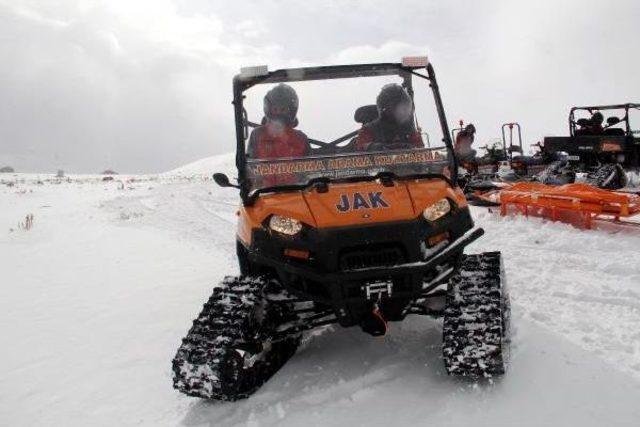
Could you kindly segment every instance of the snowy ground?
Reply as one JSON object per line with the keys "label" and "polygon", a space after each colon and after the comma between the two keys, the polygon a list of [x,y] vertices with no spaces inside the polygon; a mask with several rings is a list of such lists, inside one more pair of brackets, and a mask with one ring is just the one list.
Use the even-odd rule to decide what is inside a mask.
{"label": "snowy ground", "polygon": [[[237,271],[233,255],[236,191],[217,188],[207,177],[213,170],[231,170],[231,158],[226,156],[202,161],[162,176],[118,177],[110,183],[90,176],[59,180],[29,175],[1,175],[5,185],[0,185],[0,381],[0,425],[22,426],[151,425],[223,426],[240,425],[455,425],[590,426],[639,425],[640,411],[640,230],[609,229],[582,231],[563,224],[550,224],[538,219],[502,218],[483,209],[474,209],[475,220],[488,232],[470,250],[503,250],[514,309],[516,332],[511,370],[504,379],[481,386],[447,377],[440,359],[440,322],[418,317],[391,326],[390,336],[373,339],[355,329],[330,329],[311,338],[305,347],[251,399],[235,403],[209,403],[183,396],[171,389],[170,363],[179,342],[213,287],[224,275]],[[28,232],[17,226],[31,212],[35,225]]]}

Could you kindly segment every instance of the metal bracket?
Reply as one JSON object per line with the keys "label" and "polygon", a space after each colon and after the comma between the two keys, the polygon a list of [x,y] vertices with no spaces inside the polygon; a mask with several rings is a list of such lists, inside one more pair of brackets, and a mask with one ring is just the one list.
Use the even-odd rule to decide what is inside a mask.
{"label": "metal bracket", "polygon": [[372,283],[362,286],[362,289],[365,291],[367,299],[375,299],[379,301],[384,293],[389,298],[392,294],[393,283],[389,280],[384,282],[378,282]]}

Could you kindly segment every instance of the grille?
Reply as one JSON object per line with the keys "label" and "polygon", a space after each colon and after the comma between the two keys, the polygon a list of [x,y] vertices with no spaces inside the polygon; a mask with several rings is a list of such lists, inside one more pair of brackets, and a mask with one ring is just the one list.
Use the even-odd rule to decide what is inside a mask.
{"label": "grille", "polygon": [[386,247],[374,247],[350,249],[344,251],[340,258],[340,268],[343,270],[352,270],[365,268],[396,265],[404,262],[404,257],[400,248],[396,247]]}

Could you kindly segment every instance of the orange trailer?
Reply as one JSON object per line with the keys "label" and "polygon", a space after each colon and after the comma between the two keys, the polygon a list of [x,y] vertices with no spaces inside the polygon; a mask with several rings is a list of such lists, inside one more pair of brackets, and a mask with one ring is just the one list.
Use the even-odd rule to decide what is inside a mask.
{"label": "orange trailer", "polygon": [[601,220],[632,225],[640,225],[640,224],[621,220],[621,218],[628,218],[640,212],[640,195],[623,193],[600,189],[587,184],[576,183],[559,186],[552,186],[530,182],[522,182],[502,190],[499,195],[502,217],[508,213],[509,206],[513,206],[518,213],[528,216],[531,210],[542,213],[542,215],[555,221],[559,219],[559,215],[564,212],[575,212],[581,217],[585,228],[591,229],[594,220]]}

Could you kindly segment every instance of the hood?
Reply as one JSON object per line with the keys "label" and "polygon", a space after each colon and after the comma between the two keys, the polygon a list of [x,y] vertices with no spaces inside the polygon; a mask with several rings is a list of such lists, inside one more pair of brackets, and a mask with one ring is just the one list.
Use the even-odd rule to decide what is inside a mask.
{"label": "hood", "polygon": [[324,228],[371,224],[383,222],[405,221],[418,218],[426,207],[445,197],[455,200],[459,206],[466,205],[462,193],[454,190],[443,179],[414,179],[394,182],[392,186],[386,186],[378,181],[329,184],[326,192],[321,192],[316,188],[310,188],[302,191],[264,195],[248,210],[256,223],[260,223],[273,214],[291,217],[316,228]]}
{"label": "hood", "polygon": [[316,188],[307,190],[302,193],[318,228],[335,227],[371,223],[407,220],[417,217],[410,195],[405,185],[396,182],[393,186],[385,186],[376,181],[335,184],[329,184],[327,192],[321,193]]}

